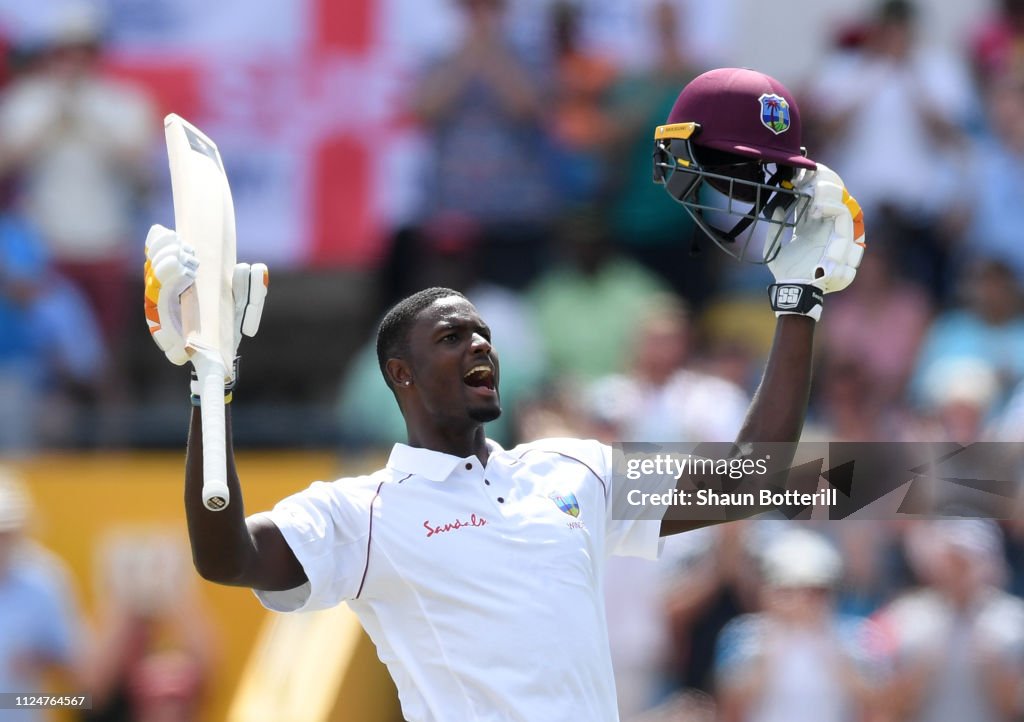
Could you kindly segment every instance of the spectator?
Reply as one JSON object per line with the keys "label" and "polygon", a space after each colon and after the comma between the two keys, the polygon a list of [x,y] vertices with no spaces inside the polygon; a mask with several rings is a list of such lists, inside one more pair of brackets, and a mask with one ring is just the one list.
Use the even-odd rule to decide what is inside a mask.
{"label": "spectator", "polygon": [[[986,440],[999,441],[1018,442],[1024,440],[1024,380],[1011,391],[1005,407],[987,430]],[[1022,530],[1024,530],[1024,523],[1022,523]]]}
{"label": "spectator", "polygon": [[[46,675],[55,671],[80,691],[78,676],[80,634],[80,621],[67,573],[61,561],[27,537],[31,514],[31,501],[24,484],[10,472],[0,469],[0,690],[7,692],[38,693],[55,693],[47,687]],[[4,718],[28,722],[43,719],[43,712],[36,710],[5,713]]]}
{"label": "spectator", "polygon": [[822,379],[816,401],[814,423],[804,431],[803,439],[829,441],[874,441],[879,439],[878,435],[882,426],[880,397],[865,390],[870,388],[868,379],[861,364],[852,359],[848,361],[827,361],[822,370]]}
{"label": "spectator", "polygon": [[610,440],[655,442],[667,440],[679,440],[688,442],[731,441],[740,430],[750,398],[743,390],[722,378],[688,368],[689,346],[689,322],[686,310],[674,296],[652,299],[649,308],[638,320],[629,345],[630,357],[626,372],[602,377],[589,386],[586,393],[595,422],[606,426]]}
{"label": "spectator", "polygon": [[556,55],[550,133],[553,143],[552,163],[559,193],[564,202],[575,204],[594,202],[605,188],[608,170],[606,149],[615,131],[615,118],[608,105],[608,96],[617,72],[611,62],[596,52],[588,52],[581,48],[579,35],[581,8],[568,0],[557,0],[551,9]]}
{"label": "spectator", "polygon": [[751,526],[747,521],[697,530],[684,536],[693,538],[690,543],[703,549],[688,566],[684,574],[674,575],[666,592],[666,609],[672,636],[673,666],[670,677],[678,687],[710,693],[714,692],[714,653],[718,636],[730,621],[755,609],[758,589],[756,568],[752,568],[752,560],[746,549]]}
{"label": "spectator", "polygon": [[56,267],[82,291],[94,309],[107,343],[120,344],[129,304],[129,264],[136,260],[134,212],[137,200],[146,183],[148,157],[159,126],[148,98],[133,87],[105,78],[98,69],[102,52],[101,22],[92,6],[74,3],[61,13],[37,69],[14,81],[0,104],[0,174],[20,178],[27,217],[39,228]]}
{"label": "spectator", "polygon": [[977,78],[986,86],[993,79],[1008,74],[1018,74],[1024,67],[1024,7],[1022,0],[1001,0],[999,10],[976,31],[971,41],[971,58]]}
{"label": "spectator", "polygon": [[920,287],[898,276],[893,268],[891,247],[900,239],[882,237],[884,230],[872,239],[872,253],[866,254],[858,273],[858,283],[850,288],[850,294],[837,295],[829,307],[829,323],[822,326],[820,344],[830,364],[855,363],[870,381],[870,393],[890,406],[901,399],[916,359],[920,344],[929,326],[932,312],[927,295]]}
{"label": "spectator", "polygon": [[95,319],[81,293],[53,271],[41,240],[33,227],[16,213],[0,214],[0,379],[0,450],[9,454],[29,452],[41,445],[72,442],[79,434],[76,400],[93,395],[98,389],[106,357]]}
{"label": "spectator", "polygon": [[1005,574],[1001,531],[992,521],[977,519],[931,521],[915,527],[907,534],[908,556],[923,586],[907,593],[883,610],[878,621],[890,638],[895,672],[887,702],[892,718],[912,722],[994,722],[1020,718],[1024,667],[1024,602],[1001,590]]}
{"label": "spectator", "polygon": [[844,358],[826,358],[821,372],[822,380],[815,398],[813,423],[805,427],[802,439],[806,441],[819,441],[860,442],[912,440],[912,420],[903,404],[894,404],[892,399],[876,390],[871,377],[860,360],[848,357]]}
{"label": "spectator", "polygon": [[615,372],[625,367],[631,333],[651,302],[667,290],[662,282],[637,264],[613,253],[603,217],[596,210],[584,209],[567,214],[560,225],[559,240],[566,259],[545,273],[529,290],[529,299],[534,306],[543,343],[555,376],[578,373],[581,381],[590,380]]}
{"label": "spectator", "polygon": [[989,130],[975,141],[970,154],[968,182],[964,183],[962,203],[967,222],[964,246],[959,254],[967,261],[982,257],[999,258],[1013,269],[1019,283],[1024,283],[1024,249],[1018,231],[1024,221],[1024,113],[1024,67],[992,78],[985,96]]}
{"label": "spectator", "polygon": [[743,22],[743,5],[735,0],[720,0],[710,3],[693,0],[636,0],[632,2],[617,0],[587,0],[581,3],[586,9],[583,26],[587,46],[600,48],[614,58],[616,65],[631,73],[647,70],[658,63],[660,35],[669,34],[678,46],[683,47],[701,69],[729,65],[729,59],[736,56],[737,29]]}
{"label": "spectator", "polygon": [[995,260],[979,260],[966,268],[962,284],[963,306],[941,314],[932,325],[922,344],[911,383],[912,398],[920,405],[927,399],[926,383],[929,375],[938,364],[954,359],[977,359],[991,366],[996,372],[1001,397],[1024,377],[1024,319],[1020,311],[1021,291],[1012,271],[1005,263]]}
{"label": "spectator", "polygon": [[32,450],[37,444],[40,403],[42,358],[35,340],[31,309],[43,276],[44,254],[31,231],[26,225],[8,217],[0,220],[0,451],[8,454]]}
{"label": "spectator", "polygon": [[83,717],[88,722],[196,722],[213,665],[213,629],[194,584],[187,553],[173,537],[155,529],[151,530],[110,532],[97,551],[99,614],[98,635],[88,661],[87,684],[93,695],[93,709]]}
{"label": "spectator", "polygon": [[869,618],[909,583],[909,575],[902,552],[902,537],[898,521],[846,520],[830,529],[839,548],[843,561],[843,584],[836,591],[836,610],[841,614]]}
{"label": "spectator", "polygon": [[429,176],[427,217],[463,215],[481,224],[485,247],[483,274],[489,279],[520,289],[540,270],[546,225],[554,203],[546,174],[543,137],[543,105],[540,85],[534,73],[510,46],[502,30],[505,0],[457,0],[468,21],[460,48],[433,68],[420,85],[414,106],[430,132],[435,154],[433,171]]}
{"label": "spectator", "polygon": [[677,591],[676,586],[692,573],[694,564],[701,564],[709,554],[708,546],[718,538],[712,530],[701,531],[667,538],[660,558],[656,561],[639,559],[608,559],[606,563],[605,592],[606,613],[620,719],[627,720],[661,702],[677,683],[672,631],[667,608]]}
{"label": "spectator", "polygon": [[[944,283],[948,238],[944,236],[945,214],[962,188],[962,154],[965,127],[975,120],[970,113],[977,106],[969,74],[954,55],[919,44],[917,8],[908,0],[882,0],[862,47],[839,51],[827,58],[811,82],[809,112],[821,122],[820,137],[834,141],[821,155],[827,164],[840,170],[848,187],[854,189],[867,218],[879,226],[891,225],[905,229],[898,259],[904,272],[938,296]],[[885,118],[884,129],[869,119]]]}
{"label": "spectator", "polygon": [[922,437],[938,441],[952,441],[962,444],[969,444],[983,440],[986,425],[1000,390],[998,374],[992,364],[980,358],[959,358],[953,357],[933,363],[923,381],[924,409],[928,417]]}
{"label": "spectator", "polygon": [[733,620],[720,634],[716,656],[716,666],[722,722],[843,722],[864,719],[874,704],[874,688],[878,683],[879,665],[872,646],[872,631],[864,619],[838,617],[834,611],[834,592],[841,578],[841,560],[834,548],[819,535],[799,528],[788,528],[774,538],[763,552],[762,611]]}
{"label": "spectator", "polygon": [[696,360],[700,367],[721,377],[750,392],[755,389],[760,379],[761,368],[766,358],[774,336],[774,313],[769,309],[765,311],[759,297],[744,295],[715,296],[700,315],[696,325],[700,340],[700,353]]}
{"label": "spectator", "polygon": [[681,88],[698,74],[695,61],[683,52],[690,47],[680,41],[679,4],[671,0],[657,0],[650,9],[649,21],[655,55],[653,65],[623,75],[611,90],[610,101],[614,132],[607,153],[611,170],[608,189],[611,221],[615,236],[623,249],[659,276],[694,307],[699,308],[715,288],[714,254],[693,255],[691,251],[695,228],[689,217],[665,201],[662,190],[651,182],[652,133],[654,128],[665,123]]}

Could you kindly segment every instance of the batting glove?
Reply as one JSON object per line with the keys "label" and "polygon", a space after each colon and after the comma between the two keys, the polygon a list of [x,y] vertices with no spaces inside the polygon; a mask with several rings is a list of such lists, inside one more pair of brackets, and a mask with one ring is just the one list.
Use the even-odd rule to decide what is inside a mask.
{"label": "batting glove", "polygon": [[[199,263],[194,250],[182,241],[176,232],[159,225],[152,225],[146,238],[145,285],[145,314],[151,335],[158,346],[173,364],[182,365],[192,359],[193,352],[187,349],[183,331],[180,295],[194,283]],[[242,336],[256,336],[261,319],[269,280],[267,265],[239,263],[235,266],[232,279],[234,307],[234,352],[236,356]],[[237,362],[230,371],[229,387],[233,387],[237,369]]]}
{"label": "batting glove", "polygon": [[813,196],[807,213],[797,222],[792,239],[781,248],[775,258],[768,264],[777,282],[769,286],[771,305],[777,316],[793,314],[810,316],[816,320],[820,318],[824,294],[845,289],[853,280],[866,248],[863,214],[858,203],[848,192],[839,176],[827,166],[819,163],[816,171],[804,171],[795,181],[796,188]]}

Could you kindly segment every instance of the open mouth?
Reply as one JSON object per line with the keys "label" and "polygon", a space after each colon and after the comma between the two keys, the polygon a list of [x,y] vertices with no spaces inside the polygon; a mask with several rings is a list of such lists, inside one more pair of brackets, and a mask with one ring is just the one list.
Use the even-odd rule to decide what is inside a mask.
{"label": "open mouth", "polygon": [[484,365],[477,365],[470,369],[463,377],[465,384],[473,388],[484,389],[491,391],[495,391],[495,378],[494,371],[490,366]]}

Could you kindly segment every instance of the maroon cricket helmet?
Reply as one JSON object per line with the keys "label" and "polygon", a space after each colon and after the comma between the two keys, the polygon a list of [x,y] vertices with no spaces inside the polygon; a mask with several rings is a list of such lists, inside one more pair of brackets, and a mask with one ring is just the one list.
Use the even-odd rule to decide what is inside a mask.
{"label": "maroon cricket helmet", "polygon": [[802,147],[800,114],[793,96],[781,82],[763,73],[743,68],[720,68],[703,73],[687,84],[678,97],[669,115],[668,124],[695,122],[701,127],[692,140],[698,145],[748,157],[767,163],[777,163],[815,170],[817,165],[806,157]]}
{"label": "maroon cricket helmet", "polygon": [[[800,115],[791,93],[778,81],[764,73],[738,68],[723,68],[706,72],[688,83],[678,97],[666,123],[655,130],[654,179],[691,215],[697,226],[721,248],[737,258],[762,263],[773,260],[786,237],[809,207],[810,195],[798,190],[801,174],[818,168],[802,148]],[[722,227],[729,215],[735,219],[730,228]]]}

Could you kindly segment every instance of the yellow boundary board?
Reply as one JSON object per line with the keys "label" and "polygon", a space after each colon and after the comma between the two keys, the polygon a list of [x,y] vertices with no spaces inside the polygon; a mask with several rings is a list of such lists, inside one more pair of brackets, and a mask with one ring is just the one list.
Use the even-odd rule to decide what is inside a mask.
{"label": "yellow boundary board", "polygon": [[[163,453],[48,454],[26,460],[0,460],[0,464],[19,472],[29,486],[36,508],[31,534],[68,564],[79,602],[89,621],[95,621],[94,556],[97,543],[111,530],[154,527],[180,534],[183,545],[187,540],[182,501],[184,451]],[[197,579],[203,603],[218,630],[217,646],[219,662],[202,718],[211,721],[226,720],[249,657],[265,623],[272,630],[271,620],[287,617],[266,612],[248,589],[222,587]],[[327,480],[371,471],[382,466],[382,458],[353,459],[341,464],[333,454],[300,452],[240,452],[237,461],[248,513],[268,509],[279,499],[304,488],[317,479]],[[335,680],[345,705],[362,710],[367,699],[383,711],[397,708],[393,687],[370,642],[360,630],[352,627],[351,615],[344,606],[335,616],[349,637],[345,647],[353,658],[336,662],[339,674],[357,672],[354,688],[346,678]],[[342,707],[334,707],[332,720],[373,721],[370,717],[348,716]],[[70,719],[54,714],[53,720]],[[310,621],[298,621],[299,628]]]}

